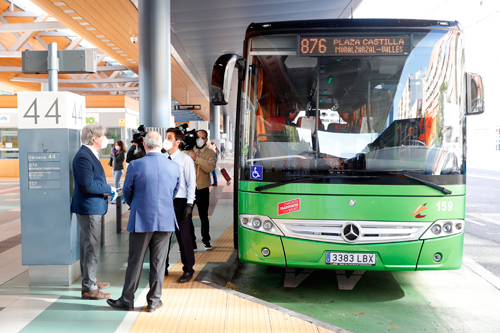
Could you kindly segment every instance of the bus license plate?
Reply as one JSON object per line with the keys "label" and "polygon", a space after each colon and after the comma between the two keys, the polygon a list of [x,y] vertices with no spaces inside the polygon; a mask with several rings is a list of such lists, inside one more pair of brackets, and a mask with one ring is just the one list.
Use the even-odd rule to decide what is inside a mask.
{"label": "bus license plate", "polygon": [[376,253],[348,253],[330,252],[326,252],[326,264],[335,265],[340,265],[363,266],[376,266]]}

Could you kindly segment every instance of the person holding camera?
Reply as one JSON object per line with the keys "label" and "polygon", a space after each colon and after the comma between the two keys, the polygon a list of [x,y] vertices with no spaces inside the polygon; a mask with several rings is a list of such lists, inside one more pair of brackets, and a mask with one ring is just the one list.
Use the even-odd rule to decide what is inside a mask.
{"label": "person holding camera", "polygon": [[[196,145],[191,152],[189,152],[190,157],[194,160],[196,172],[196,179],[197,187],[195,193],[196,198],[195,203],[197,205],[201,222],[201,227],[202,241],[204,248],[208,250],[212,249],[210,241],[208,212],[209,208],[210,190],[209,192],[210,182],[210,173],[215,170],[217,161],[215,152],[207,147],[208,135],[207,131],[203,130],[197,130],[197,136]],[[195,240],[195,236],[193,232],[193,240]]]}
{"label": "person holding camera", "polygon": [[138,127],[138,132],[133,134],[132,145],[127,154],[126,158],[126,162],[129,163],[134,160],[139,159],[147,155],[144,146],[144,137],[145,137],[147,133],[145,130],[144,124]]}
{"label": "person holding camera", "polygon": [[[195,263],[195,259],[192,238],[194,231],[192,220],[192,211],[195,198],[196,182],[196,174],[194,162],[187,154],[182,153],[179,149],[179,145],[184,139],[184,133],[180,130],[176,128],[168,128],[164,143],[164,147],[167,157],[175,162],[179,165],[181,172],[180,188],[174,200],[174,209],[179,227],[175,229],[176,238],[178,242],[181,255],[181,260],[183,264],[183,275],[176,281],[179,283],[187,282],[192,279],[194,272],[193,267]],[[166,268],[165,275],[168,275],[169,258],[167,254]]]}

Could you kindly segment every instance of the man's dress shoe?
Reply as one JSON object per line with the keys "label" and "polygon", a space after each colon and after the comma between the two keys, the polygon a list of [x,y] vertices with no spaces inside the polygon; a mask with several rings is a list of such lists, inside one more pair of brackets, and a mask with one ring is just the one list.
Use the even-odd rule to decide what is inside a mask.
{"label": "man's dress shoe", "polygon": [[161,300],[157,303],[157,305],[153,307],[148,305],[147,310],[149,312],[154,312],[156,310],[161,308],[163,304]]}
{"label": "man's dress shoe", "polygon": [[193,273],[184,272],[182,276],[176,281],[179,283],[183,283],[187,282],[191,280],[193,276]]}
{"label": "man's dress shoe", "polygon": [[128,311],[134,310],[134,306],[128,306],[124,304],[118,299],[116,300],[108,299],[107,301],[108,305],[109,305],[114,308],[117,309]]}

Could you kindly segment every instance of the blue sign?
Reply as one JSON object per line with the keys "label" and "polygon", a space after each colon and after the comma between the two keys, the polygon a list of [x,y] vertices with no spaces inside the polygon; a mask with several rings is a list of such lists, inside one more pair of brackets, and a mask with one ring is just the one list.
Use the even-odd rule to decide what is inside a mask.
{"label": "blue sign", "polygon": [[251,170],[250,179],[255,180],[262,180],[263,178],[263,166],[251,166],[250,172]]}

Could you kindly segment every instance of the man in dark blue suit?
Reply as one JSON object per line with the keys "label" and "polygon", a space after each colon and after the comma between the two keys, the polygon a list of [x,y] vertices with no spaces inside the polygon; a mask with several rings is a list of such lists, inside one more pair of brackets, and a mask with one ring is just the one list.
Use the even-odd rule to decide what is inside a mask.
{"label": "man in dark blue suit", "polygon": [[105,148],[108,143],[103,126],[97,123],[93,123],[84,127],[81,134],[82,146],[75,156],[72,166],[75,186],[71,206],[71,212],[76,214],[80,229],[80,264],[82,276],[82,291],[81,295],[83,299],[109,299],[112,294],[100,292],[100,289],[108,288],[110,284],[106,282],[102,283],[98,281],[96,276],[100,251],[101,225],[102,215],[106,214],[108,208],[107,197],[113,190],[107,183],[104,170],[99,160],[97,150]]}
{"label": "man in dark blue suit", "polygon": [[174,208],[174,199],[180,187],[180,169],[177,163],[173,162],[161,153],[162,143],[162,136],[156,132],[149,132],[144,139],[144,143],[147,155],[140,159],[132,161],[128,167],[123,189],[125,199],[131,208],[127,229],[129,233],[129,256],[124,285],[121,297],[116,300],[110,299],[106,301],[111,307],[124,310],[134,310],[134,294],[138,287],[146,251],[150,248],[150,269],[149,280],[150,290],[147,295],[148,311],[152,312],[162,306],[161,297],[162,287],[165,274],[166,258],[170,242],[170,236],[177,224]]}

